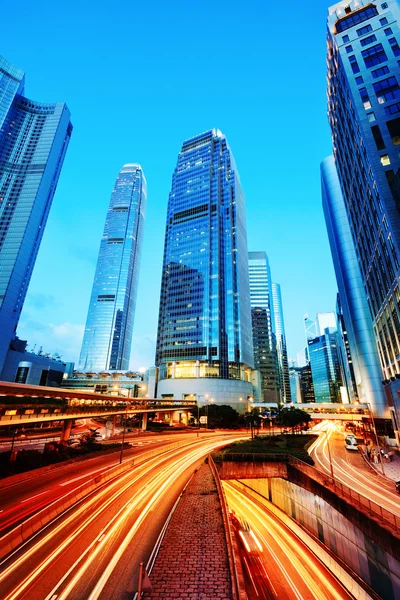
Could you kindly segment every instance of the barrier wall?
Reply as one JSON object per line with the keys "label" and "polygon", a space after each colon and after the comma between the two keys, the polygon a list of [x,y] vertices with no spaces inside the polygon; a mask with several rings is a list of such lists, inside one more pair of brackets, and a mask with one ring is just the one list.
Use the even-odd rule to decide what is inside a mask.
{"label": "barrier wall", "polygon": [[289,481],[279,478],[265,479],[240,480],[246,485],[269,500],[302,526],[319,540],[341,560],[347,565],[380,596],[385,600],[396,600],[400,598],[400,561],[394,556],[375,542],[364,532],[321,497]]}

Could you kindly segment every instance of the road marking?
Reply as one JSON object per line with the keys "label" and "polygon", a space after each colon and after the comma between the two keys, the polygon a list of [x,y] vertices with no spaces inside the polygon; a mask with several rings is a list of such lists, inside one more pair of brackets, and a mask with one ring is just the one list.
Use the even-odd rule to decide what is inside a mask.
{"label": "road marking", "polygon": [[39,496],[44,494],[50,490],[46,490],[33,496],[29,498],[22,501],[20,502],[22,503],[26,502],[35,498]]}
{"label": "road marking", "polygon": [[59,596],[56,594],[54,594],[51,598],[50,600],[54,600]]}
{"label": "road marking", "polygon": [[96,541],[101,542],[104,537],[105,537],[105,533],[103,533],[99,539]]}

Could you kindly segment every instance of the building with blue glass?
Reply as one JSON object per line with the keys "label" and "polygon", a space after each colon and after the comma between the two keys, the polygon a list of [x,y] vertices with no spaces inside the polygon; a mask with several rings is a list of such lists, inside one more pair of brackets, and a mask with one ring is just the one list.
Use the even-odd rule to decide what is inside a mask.
{"label": "building with blue glass", "polygon": [[374,331],[363,280],[352,236],[349,220],[347,213],[338,175],[333,157],[328,157],[321,164],[322,201],[336,278],[339,290],[340,304],[337,311],[339,324],[341,322],[340,313],[344,316],[342,327],[345,346],[347,340],[351,355],[348,359],[349,369],[351,364],[350,381],[354,380],[356,389],[352,395],[350,387],[350,398],[358,398],[361,402],[369,404],[377,417],[383,418],[388,416],[387,402],[382,384],[382,373]]}
{"label": "building with blue glass", "polygon": [[281,403],[291,402],[291,391],[289,375],[289,371],[287,349],[286,338],[283,311],[282,298],[280,285],[277,283],[272,283],[272,301],[275,326],[276,346],[280,385]]}
{"label": "building with blue glass", "polygon": [[262,402],[281,402],[281,394],[280,379],[275,330],[275,323],[273,307],[271,273],[268,257],[264,251],[249,252],[248,256],[249,268],[250,298],[253,342],[254,366],[261,374],[262,382]]}
{"label": "building with blue glass", "polygon": [[312,377],[315,402],[341,402],[341,395],[340,390],[342,383],[341,372],[337,344],[337,329],[327,327],[319,336],[308,339],[308,350]]}
{"label": "building with blue glass", "polygon": [[[397,0],[373,2],[366,0],[346,0],[331,7],[328,12],[328,110],[333,142],[333,152],[353,242],[370,313],[384,381],[392,391],[392,399],[398,404],[400,385],[400,192],[400,157],[398,149],[400,142],[400,31],[399,27],[400,7]],[[384,418],[388,412],[378,415]]]}
{"label": "building with blue glass", "polygon": [[213,129],[183,142],[174,173],[168,202],[156,354],[156,364],[159,369],[158,397],[195,397],[201,403],[213,402],[232,405],[239,410],[245,410],[246,399],[253,396],[252,376],[253,353],[247,249],[247,240],[244,197],[234,159],[226,138],[219,130]]}
{"label": "building with blue glass", "polygon": [[125,164],[119,172],[112,192],[99,252],[78,369],[85,372],[91,371],[96,372],[112,370],[127,370],[129,366],[139,274],[147,194],[147,188],[144,174],[140,164]]}
{"label": "building with blue glass", "polygon": [[24,96],[24,73],[0,56],[0,373],[16,330],[41,241],[72,131],[69,109],[62,103],[51,104],[33,101]]}

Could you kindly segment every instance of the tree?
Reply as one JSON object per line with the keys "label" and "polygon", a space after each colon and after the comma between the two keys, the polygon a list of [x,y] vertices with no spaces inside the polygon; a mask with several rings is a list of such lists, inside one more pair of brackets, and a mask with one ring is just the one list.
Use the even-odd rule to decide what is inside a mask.
{"label": "tree", "polygon": [[95,448],[98,444],[98,433],[99,428],[90,428],[88,433],[84,433],[80,438],[79,442],[80,444],[80,448],[87,450],[89,452]]}
{"label": "tree", "polygon": [[281,408],[278,418],[280,425],[284,427],[290,427],[292,430],[292,434],[294,434],[296,428],[300,428],[302,426],[308,426],[309,421],[311,420],[311,416],[305,411],[295,407],[289,408]]}
{"label": "tree", "polygon": [[239,416],[238,412],[228,405],[209,404],[208,406],[202,406],[200,409],[200,416],[207,415],[208,413],[208,427],[213,428],[235,428],[238,426]]}

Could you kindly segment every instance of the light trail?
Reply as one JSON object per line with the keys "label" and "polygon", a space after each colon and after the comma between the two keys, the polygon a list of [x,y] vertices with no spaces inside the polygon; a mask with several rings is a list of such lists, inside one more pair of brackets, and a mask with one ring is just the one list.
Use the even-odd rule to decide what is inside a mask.
{"label": "light trail", "polygon": [[[122,553],[145,518],[168,488],[184,470],[214,448],[243,437],[222,438],[203,440],[196,440],[189,444],[175,448],[153,458],[135,468],[135,473],[128,471],[107,484],[104,489],[97,490],[91,498],[83,500],[78,508],[72,508],[72,513],[63,517],[62,522],[42,537],[42,532],[35,534],[41,538],[31,545],[32,539],[27,542],[28,548],[9,565],[0,575],[0,582],[4,582],[10,575],[24,573],[24,563],[46,549],[46,545],[53,541],[57,535],[62,539],[55,548],[50,550],[44,560],[40,561],[3,599],[8,600],[15,600],[27,592],[44,573],[77,539],[84,531],[88,532],[91,525],[125,493],[142,479],[156,471],[155,476],[138,492],[125,503],[87,546],[85,550],[61,578],[47,598],[51,599],[59,588],[74,572],[84,560],[83,565],[72,580],[73,586],[80,581],[80,573],[84,573],[89,566],[93,565],[93,559],[101,552],[108,551],[112,554],[107,568],[101,575],[92,594],[99,594],[111,575]],[[109,550],[115,542],[116,535],[120,533],[127,520],[144,501],[148,501],[135,520],[134,524],[117,549]],[[62,537],[65,527],[77,524],[74,531],[63,540]],[[68,597],[69,592],[61,591],[60,599]],[[71,590],[71,581],[65,590]],[[19,554],[21,547],[12,553]],[[187,453],[182,457],[178,456],[183,452]],[[79,518],[84,519],[78,524]],[[9,556],[3,563],[9,561]]]}
{"label": "light trail", "polygon": [[[271,513],[237,488],[233,482],[223,482],[224,488],[227,494],[228,504],[244,518],[256,532],[275,562],[295,596],[298,600],[310,594],[317,600],[343,600],[351,597],[340,585],[326,567],[305,547],[303,543],[294,536],[292,532]],[[273,548],[272,543],[277,544],[278,548]],[[265,568],[268,572],[268,562]],[[262,554],[262,558],[267,558]],[[296,575],[300,576],[300,581]],[[271,540],[266,539],[270,536]]]}
{"label": "light trail", "polygon": [[[346,469],[332,456],[333,472],[334,478],[357,492],[367,498],[400,517],[400,503],[396,495],[388,490],[382,495],[382,485],[371,477],[370,479],[343,459],[341,459],[346,465]],[[328,439],[330,440],[335,430],[333,424],[328,423],[325,427],[326,434],[319,436],[318,440],[310,447],[309,452],[324,471],[331,475],[329,465],[330,463],[327,451]]]}

